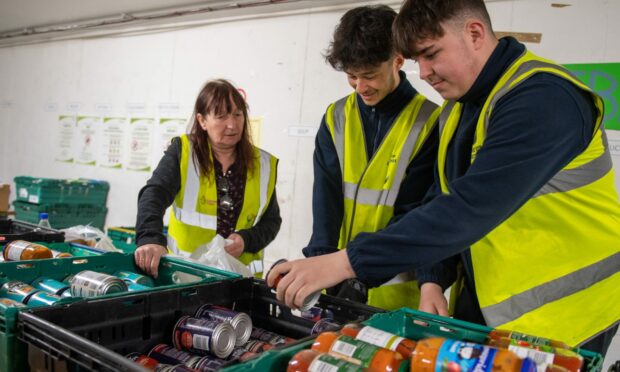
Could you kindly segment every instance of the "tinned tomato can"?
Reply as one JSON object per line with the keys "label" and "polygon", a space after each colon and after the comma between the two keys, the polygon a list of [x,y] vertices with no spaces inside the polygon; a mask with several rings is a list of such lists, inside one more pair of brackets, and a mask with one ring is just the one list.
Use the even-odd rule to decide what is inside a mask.
{"label": "tinned tomato can", "polygon": [[226,358],[232,351],[236,342],[236,335],[234,329],[230,323],[210,319],[198,318],[183,316],[176,324],[173,330],[173,345],[178,349],[201,355],[214,355],[220,358]]}
{"label": "tinned tomato can", "polygon": [[249,340],[252,332],[252,319],[245,313],[231,310],[221,306],[207,304],[200,307],[196,312],[194,316],[196,318],[210,319],[225,322],[229,322],[235,330],[236,338],[235,343],[236,347],[242,345]]}

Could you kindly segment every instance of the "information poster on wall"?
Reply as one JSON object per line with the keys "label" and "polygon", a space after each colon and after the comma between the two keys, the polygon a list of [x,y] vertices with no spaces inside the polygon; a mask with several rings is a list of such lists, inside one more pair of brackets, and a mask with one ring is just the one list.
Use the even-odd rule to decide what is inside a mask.
{"label": "information poster on wall", "polygon": [[129,123],[130,131],[129,153],[125,169],[137,171],[148,172],[151,170],[150,160],[151,156],[151,146],[153,129],[155,124],[155,119],[151,118],[132,118]]}
{"label": "information poster on wall", "polygon": [[187,123],[187,119],[175,118],[160,118],[159,125],[159,142],[156,148],[158,148],[157,155],[161,156],[168,147],[172,139],[173,138],[181,135],[185,132],[185,128]]}
{"label": "information poster on wall", "polygon": [[103,120],[101,145],[100,150],[99,164],[101,167],[112,168],[116,168],[120,169],[122,167],[125,132],[128,119],[119,117],[105,117]]}
{"label": "information poster on wall", "polygon": [[593,63],[591,64],[568,64],[564,66],[575,74],[584,83],[603,98],[605,107],[604,125],[607,130],[620,130],[620,114],[619,110],[620,98],[620,88],[618,84],[620,81],[620,63]]}
{"label": "information poster on wall", "polygon": [[251,136],[253,144],[258,147],[260,147],[262,143],[262,134],[263,118],[261,117],[251,117],[249,121],[250,131]]}
{"label": "information poster on wall", "polygon": [[56,142],[56,154],[55,161],[70,163],[74,162],[74,142],[75,134],[76,116],[60,115],[58,119],[57,129],[56,133],[57,137]]}
{"label": "information poster on wall", "polygon": [[86,165],[94,166],[97,162],[97,151],[98,147],[97,144],[98,140],[97,131],[101,118],[92,116],[77,116],[77,144],[76,163]]}

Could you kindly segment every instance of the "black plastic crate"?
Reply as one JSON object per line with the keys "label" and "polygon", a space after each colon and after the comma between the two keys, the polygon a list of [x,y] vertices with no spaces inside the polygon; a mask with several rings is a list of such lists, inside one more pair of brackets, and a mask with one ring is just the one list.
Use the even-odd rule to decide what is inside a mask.
{"label": "black plastic crate", "polygon": [[[191,315],[203,304],[217,304],[245,312],[251,316],[254,325],[289,337],[307,340],[315,322],[294,315],[291,310],[276,300],[275,296],[262,280],[242,278],[233,280],[210,283],[193,287],[138,294],[117,298],[87,300],[66,305],[21,311],[18,317],[18,337],[30,345],[30,349],[38,349],[51,358],[46,364],[53,367],[53,361],[67,360],[68,370],[127,371],[143,371],[145,370],[122,356],[131,352],[146,352],[159,343],[172,344],[172,330],[177,320],[183,315]],[[331,310],[336,321],[343,323],[349,321],[364,320],[383,310],[322,294],[317,306]]]}
{"label": "black plastic crate", "polygon": [[65,233],[51,228],[41,227],[32,223],[18,220],[12,220],[0,220],[0,246],[15,240],[23,240],[35,242],[46,242],[51,243],[60,242],[64,242],[65,238]]}

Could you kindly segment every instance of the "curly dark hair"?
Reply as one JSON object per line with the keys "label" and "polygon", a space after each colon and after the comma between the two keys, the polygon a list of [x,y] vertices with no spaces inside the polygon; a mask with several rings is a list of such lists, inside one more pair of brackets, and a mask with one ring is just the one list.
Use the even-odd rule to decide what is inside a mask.
{"label": "curly dark hair", "polygon": [[365,6],[352,9],[346,12],[342,17],[334,33],[333,38],[324,56],[327,62],[337,71],[377,66],[391,58],[394,52],[392,37],[392,25],[397,13],[387,5],[377,5],[375,6]]}
{"label": "curly dark hair", "polygon": [[202,128],[195,115],[199,113],[205,117],[209,114],[221,115],[224,114],[230,114],[233,110],[233,106],[243,111],[244,119],[244,126],[240,141],[236,144],[236,160],[242,173],[247,171],[254,172],[254,161],[255,154],[249,131],[249,120],[247,103],[236,87],[229,81],[222,79],[216,79],[206,83],[201,90],[195,102],[192,127],[189,135],[193,151],[193,157],[194,163],[199,169],[201,175],[208,176],[213,169],[213,164],[211,156],[211,148],[207,131]]}
{"label": "curly dark hair", "polygon": [[460,24],[473,17],[482,21],[492,33],[491,20],[483,0],[405,0],[393,24],[394,49],[406,58],[411,58],[417,56],[413,46],[424,39],[442,37],[444,33],[443,24],[447,21],[456,21]]}

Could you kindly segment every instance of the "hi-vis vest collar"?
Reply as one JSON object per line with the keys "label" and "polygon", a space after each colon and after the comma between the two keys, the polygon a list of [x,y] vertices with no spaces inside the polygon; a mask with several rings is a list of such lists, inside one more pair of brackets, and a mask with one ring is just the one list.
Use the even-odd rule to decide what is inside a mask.
{"label": "hi-vis vest collar", "polygon": [[[390,188],[379,190],[360,187],[359,183],[347,181],[345,175],[345,147],[346,105],[355,105],[355,114],[359,116],[357,105],[355,104],[356,94],[352,93],[351,95],[343,98],[334,103],[333,114],[333,127],[329,129],[332,134],[339,161],[341,173],[343,177],[343,190],[345,198],[355,200],[359,203],[377,206],[381,205],[394,206],[403,179],[408,165],[427,139],[436,122],[437,105],[427,99],[418,93],[415,99],[410,102],[396,120],[390,131],[399,130],[398,122],[408,115],[407,111],[415,110],[421,105],[410,130],[406,133],[406,140],[402,146],[401,153],[395,172],[394,180]],[[365,162],[366,156],[355,160],[365,163],[367,168],[373,160],[379,156],[379,152],[383,150],[384,138],[373,158]],[[365,146],[366,142],[362,140],[362,143],[349,146],[359,146],[364,154],[366,154]],[[359,175],[360,181],[364,174]],[[363,137],[363,129],[360,133]]]}
{"label": "hi-vis vest collar", "polygon": [[[620,298],[620,206],[614,184],[614,177],[610,155],[602,125],[603,101],[586,86],[560,66],[526,52],[504,74],[491,92],[478,119],[470,162],[475,163],[476,155],[483,146],[494,105],[508,92],[533,74],[543,72],[553,74],[569,81],[592,96],[598,113],[592,140],[588,147],[561,170],[511,216],[471,247],[477,296],[486,322],[489,326],[510,329],[565,341],[571,345],[578,345],[614,324],[620,319],[620,301],[610,301],[605,298]],[[445,164],[448,147],[460,121],[461,107],[460,103],[447,102],[440,118],[440,140],[438,166],[441,189],[444,194],[450,194],[450,185],[445,173]],[[546,123],[532,123],[539,126]]]}

